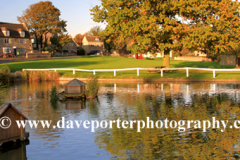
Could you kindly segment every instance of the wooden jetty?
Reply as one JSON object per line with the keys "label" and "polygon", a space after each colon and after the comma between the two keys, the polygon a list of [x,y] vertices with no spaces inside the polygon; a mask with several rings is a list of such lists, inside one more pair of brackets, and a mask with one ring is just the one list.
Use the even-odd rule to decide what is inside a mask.
{"label": "wooden jetty", "polygon": [[[17,125],[16,120],[27,120],[27,117],[26,117],[10,103],[4,103],[0,108],[0,147],[3,143],[12,141],[16,142],[18,140],[23,141],[29,138],[29,133],[24,131],[26,130],[21,125],[20,129]],[[10,119],[7,119],[8,118]]]}
{"label": "wooden jetty", "polygon": [[86,99],[85,90],[85,86],[87,85],[83,82],[77,79],[73,79],[72,81],[68,82],[65,86],[65,91],[64,91],[60,93],[59,94],[59,100],[74,99]]}

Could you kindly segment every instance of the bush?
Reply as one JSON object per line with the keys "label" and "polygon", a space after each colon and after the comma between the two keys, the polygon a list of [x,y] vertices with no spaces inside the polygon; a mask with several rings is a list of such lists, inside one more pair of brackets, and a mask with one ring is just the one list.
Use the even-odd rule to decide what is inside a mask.
{"label": "bush", "polygon": [[91,77],[87,84],[87,89],[85,93],[86,93],[87,98],[95,98],[97,95],[99,90],[99,86],[98,79],[97,77]]}
{"label": "bush", "polygon": [[63,50],[63,52],[68,52],[68,50]]}
{"label": "bush", "polygon": [[28,80],[29,82],[36,81],[40,82],[41,81],[53,81],[59,79],[59,74],[58,72],[50,71],[22,71],[22,80]]}
{"label": "bush", "polygon": [[50,54],[52,52],[52,48],[50,47],[45,47],[44,49],[45,51],[49,51]]}
{"label": "bush", "polygon": [[79,48],[78,53],[76,54],[81,55],[85,55],[85,50],[83,48]]}
{"label": "bush", "polygon": [[3,66],[0,70],[2,72],[6,74],[9,74],[10,72],[10,68],[7,66]]}

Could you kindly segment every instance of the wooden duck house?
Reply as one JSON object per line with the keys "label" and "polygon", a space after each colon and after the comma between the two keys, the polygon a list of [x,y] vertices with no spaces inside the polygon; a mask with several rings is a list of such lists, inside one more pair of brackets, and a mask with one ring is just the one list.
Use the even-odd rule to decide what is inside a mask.
{"label": "wooden duck house", "polygon": [[16,120],[27,120],[27,117],[26,117],[11,104],[9,103],[4,103],[0,108],[0,145],[6,142],[14,141],[19,140],[24,141],[26,137],[27,139],[29,135],[30,134],[25,132],[25,128],[22,127],[22,126],[19,128],[16,122]]}
{"label": "wooden duck house", "polygon": [[68,82],[65,86],[65,93],[70,94],[84,94],[85,92],[85,88],[86,84],[83,82],[77,79],[73,79],[72,81]]}
{"label": "wooden duck house", "polygon": [[85,99],[86,95],[85,97],[85,88],[86,84],[83,82],[77,79],[73,79],[72,81],[68,82],[65,86],[65,91],[59,94],[59,100],[74,99]]}

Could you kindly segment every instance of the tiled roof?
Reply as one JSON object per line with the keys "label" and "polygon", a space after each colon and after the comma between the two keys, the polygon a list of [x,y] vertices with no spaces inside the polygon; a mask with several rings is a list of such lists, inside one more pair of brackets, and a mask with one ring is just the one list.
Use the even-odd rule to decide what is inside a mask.
{"label": "tiled roof", "polygon": [[18,30],[19,29],[20,29],[25,32],[25,37],[23,38],[30,38],[30,34],[29,31],[27,31],[23,25],[24,24],[16,24],[12,23],[0,22],[0,33],[0,37],[7,37],[3,34],[3,30],[2,32],[1,28],[4,27],[6,28],[6,30],[10,31],[10,36],[8,37],[13,38],[21,38],[20,34]]}
{"label": "tiled roof", "polygon": [[[102,38],[99,36],[86,36],[87,41],[90,42],[103,42]],[[97,41],[97,39],[98,39],[98,40]]]}
{"label": "tiled roof", "polygon": [[25,119],[27,119],[27,117],[26,117],[18,110],[10,103],[6,103],[1,106],[0,107],[0,118],[6,110],[11,107],[11,108]]}
{"label": "tiled roof", "polygon": [[84,86],[87,85],[83,82],[77,79],[73,79],[73,80],[69,82],[64,86]]}

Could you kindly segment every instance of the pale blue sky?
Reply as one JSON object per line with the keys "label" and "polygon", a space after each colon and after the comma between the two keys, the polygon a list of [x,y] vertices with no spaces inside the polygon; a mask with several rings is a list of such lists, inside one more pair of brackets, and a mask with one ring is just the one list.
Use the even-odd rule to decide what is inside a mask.
{"label": "pale blue sky", "polygon": [[[79,33],[83,34],[88,31],[93,27],[97,25],[101,26],[104,30],[105,26],[106,25],[99,23],[95,23],[91,18],[90,11],[88,10],[92,8],[96,5],[98,5],[101,3],[100,0],[51,0],[54,6],[58,8],[61,12],[61,16],[60,18],[67,21],[67,27],[68,33],[72,35],[73,37],[77,34]],[[40,2],[42,0],[12,0],[8,1],[1,1],[0,10],[0,22],[20,23],[17,20],[17,16],[21,16],[23,12],[23,11],[29,7],[29,5]]]}

